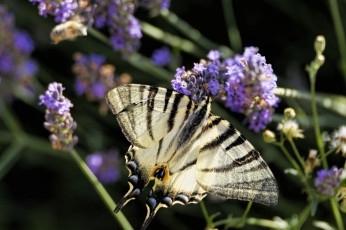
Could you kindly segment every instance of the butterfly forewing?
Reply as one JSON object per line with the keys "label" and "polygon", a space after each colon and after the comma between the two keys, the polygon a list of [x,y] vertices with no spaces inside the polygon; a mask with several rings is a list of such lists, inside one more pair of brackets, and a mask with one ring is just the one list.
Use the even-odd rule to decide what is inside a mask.
{"label": "butterfly forewing", "polygon": [[176,125],[179,125],[185,117],[181,115],[186,113],[190,100],[185,96],[174,91],[163,88],[150,86],[131,84],[133,85],[122,85],[108,92],[106,99],[111,108],[113,113],[115,114],[124,134],[133,145],[143,148],[148,148],[163,138],[169,131],[173,129],[173,122],[168,122],[174,120]]}

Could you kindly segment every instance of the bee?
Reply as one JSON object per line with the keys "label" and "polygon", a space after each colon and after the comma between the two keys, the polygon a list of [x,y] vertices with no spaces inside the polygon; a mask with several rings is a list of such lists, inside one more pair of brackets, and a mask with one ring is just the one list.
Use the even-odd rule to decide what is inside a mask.
{"label": "bee", "polygon": [[53,44],[56,44],[64,40],[70,40],[75,38],[78,36],[86,36],[87,34],[87,26],[75,20],[71,20],[64,23],[58,25],[53,28],[50,34],[50,38],[51,38]]}

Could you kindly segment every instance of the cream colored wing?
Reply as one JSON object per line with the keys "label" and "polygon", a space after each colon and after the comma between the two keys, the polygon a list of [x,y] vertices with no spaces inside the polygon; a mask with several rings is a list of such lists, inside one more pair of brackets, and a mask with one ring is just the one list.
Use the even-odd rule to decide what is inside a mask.
{"label": "cream colored wing", "polygon": [[175,127],[173,126],[180,127],[184,119],[184,115],[191,107],[193,102],[186,96],[165,88],[143,85],[132,84],[128,85],[122,85],[111,90],[106,94],[106,99],[111,108],[112,112],[116,115],[117,120],[121,127],[123,132],[129,141],[135,146],[143,148],[148,148],[152,146],[160,140],[170,131]]}
{"label": "cream colored wing", "polygon": [[211,115],[203,129],[204,131],[200,141],[203,144],[199,152],[196,165],[196,179],[201,187],[211,194],[222,197],[259,202],[268,205],[275,205],[278,201],[278,188],[274,177],[271,171],[258,152],[243,135],[242,135],[227,121],[215,115]]}

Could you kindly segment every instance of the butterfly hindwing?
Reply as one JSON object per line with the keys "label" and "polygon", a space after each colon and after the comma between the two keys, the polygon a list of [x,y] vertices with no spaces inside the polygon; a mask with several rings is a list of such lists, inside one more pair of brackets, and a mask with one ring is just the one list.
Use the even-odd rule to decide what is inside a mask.
{"label": "butterfly hindwing", "polygon": [[211,194],[222,197],[259,202],[268,205],[276,205],[278,198],[278,189],[274,177],[269,168],[262,158],[259,153],[244,136],[239,133],[228,121],[222,119],[218,116],[212,115],[209,118],[204,129],[204,140],[201,139],[202,144],[197,160],[197,169],[196,178],[201,187]]}

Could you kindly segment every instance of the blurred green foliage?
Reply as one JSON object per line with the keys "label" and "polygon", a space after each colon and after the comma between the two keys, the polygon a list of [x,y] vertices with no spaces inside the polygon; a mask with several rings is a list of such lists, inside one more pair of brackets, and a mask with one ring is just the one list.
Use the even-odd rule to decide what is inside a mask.
{"label": "blurred green foliage", "polygon": [[[109,213],[98,195],[73,161],[69,153],[51,150],[47,131],[43,128],[44,116],[44,108],[38,106],[38,100],[31,101],[21,98],[7,105],[8,119],[3,115],[0,125],[0,156],[11,155],[10,162],[0,178],[0,230],[81,229],[120,229],[119,225]],[[304,68],[315,56],[313,45],[316,36],[322,34],[326,39],[325,62],[318,73],[316,83],[316,93],[324,93],[326,98],[330,94],[346,96],[346,77],[342,70],[343,65],[335,29],[328,1],[316,0],[285,0],[232,1],[233,11],[227,8],[227,1],[209,0],[202,1],[194,0],[172,0],[170,10],[212,42],[211,47],[224,46],[241,53],[244,46],[256,46],[271,65],[278,78],[278,87],[290,88],[303,92],[309,92],[309,78]],[[134,56],[129,60],[125,60],[92,32],[86,37],[80,37],[73,41],[65,41],[55,45],[51,44],[49,34],[55,23],[51,17],[45,18],[38,15],[37,7],[25,0],[5,0],[0,3],[5,5],[14,13],[17,26],[28,31],[32,37],[36,46],[33,57],[39,64],[39,71],[35,85],[38,87],[38,94],[42,94],[49,83],[53,81],[61,82],[66,88],[64,94],[75,104],[71,113],[78,125],[76,133],[79,137],[79,143],[75,149],[84,157],[88,154],[116,147],[124,154],[129,146],[113,115],[109,113],[105,116],[98,114],[97,103],[88,102],[84,96],[77,96],[74,89],[74,76],[71,70],[74,52],[103,54],[107,57],[107,63],[115,65],[117,74],[128,73],[133,77],[133,82],[170,87],[170,81],[174,76],[174,69],[159,69],[146,64],[153,50],[160,47],[166,42],[170,45],[174,45],[173,52],[181,56],[180,66],[184,65],[188,69],[206,55],[209,47],[203,47],[174,26],[165,16],[150,18],[145,10],[139,9],[135,14],[139,19],[168,33],[190,41],[198,49],[182,50],[178,43],[171,42],[173,38],[167,40],[154,37],[151,33],[154,29],[149,27],[141,41],[140,55]],[[335,221],[328,202],[319,203],[317,214],[312,218],[306,209],[307,197],[303,192],[300,180],[289,174],[284,174],[284,169],[292,167],[279,149],[263,142],[260,134],[254,134],[241,124],[242,117],[216,105],[213,112],[226,118],[238,128],[256,147],[269,164],[278,182],[280,190],[279,204],[274,207],[268,207],[254,203],[248,215],[250,219],[243,229],[259,229],[258,225],[252,225],[254,218],[273,220],[275,216],[294,222],[299,215],[308,218],[301,229],[316,229],[312,225],[312,220],[322,220],[336,226]],[[206,225],[201,209],[199,205],[177,206],[159,211],[148,229],[203,229]],[[295,143],[304,159],[308,156],[309,149],[316,148],[312,118],[310,101],[287,96],[283,98],[272,123],[268,127],[276,130],[276,123],[282,119],[282,111],[286,106],[295,107],[306,138]],[[220,212],[215,221],[231,217],[242,217],[248,203],[235,200],[225,201],[208,197],[204,201],[209,214]],[[148,191],[144,191],[140,198],[128,204],[122,211],[135,229],[139,228],[145,216],[145,198]],[[323,107],[318,107],[320,118],[321,130],[330,132],[346,122],[345,116]],[[124,164],[121,169],[122,177],[120,181],[105,187],[116,203],[127,191],[127,171]],[[342,23],[346,24],[346,1],[338,1]],[[233,44],[229,43],[228,33],[232,33],[232,29],[239,31],[239,41]],[[343,166],[340,156],[330,155],[328,159],[331,165]],[[233,27],[226,21],[235,19]],[[343,213],[344,223],[346,219]]]}

